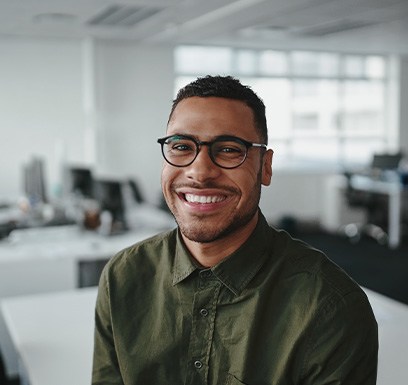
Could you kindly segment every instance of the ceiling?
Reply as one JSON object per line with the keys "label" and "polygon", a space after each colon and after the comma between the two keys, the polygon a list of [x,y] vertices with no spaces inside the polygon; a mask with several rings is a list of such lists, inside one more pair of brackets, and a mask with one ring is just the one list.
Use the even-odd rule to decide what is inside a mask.
{"label": "ceiling", "polygon": [[104,39],[116,39],[154,44],[177,44],[182,43],[228,45],[244,47],[286,49],[294,48],[385,53],[397,53],[408,54],[408,0],[188,0],[0,0],[0,36],[62,37],[77,38],[92,37]]}

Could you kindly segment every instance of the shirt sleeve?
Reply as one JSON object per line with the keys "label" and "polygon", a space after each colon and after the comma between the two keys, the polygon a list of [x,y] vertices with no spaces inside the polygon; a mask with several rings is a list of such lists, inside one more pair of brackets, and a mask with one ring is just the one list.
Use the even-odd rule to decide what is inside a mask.
{"label": "shirt sleeve", "polygon": [[309,336],[304,360],[301,378],[299,382],[303,385],[375,385],[377,376],[378,350],[378,330],[377,323],[365,293],[361,291],[355,291],[343,297],[334,296],[322,307],[317,315],[313,329]]}
{"label": "shirt sleeve", "polygon": [[99,286],[95,312],[94,349],[93,359],[92,380],[92,385],[123,385],[118,359],[116,354],[114,337],[113,334],[109,296],[109,289],[106,277],[107,269],[105,268],[102,274]]}

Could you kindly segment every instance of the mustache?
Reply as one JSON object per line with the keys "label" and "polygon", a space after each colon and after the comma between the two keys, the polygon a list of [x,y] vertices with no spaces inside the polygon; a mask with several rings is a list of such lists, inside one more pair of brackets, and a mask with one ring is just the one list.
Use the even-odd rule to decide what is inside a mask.
{"label": "mustache", "polygon": [[231,186],[222,185],[211,182],[200,183],[194,182],[190,182],[192,183],[183,183],[173,184],[172,186],[172,190],[175,191],[178,189],[182,188],[201,189],[217,189],[229,192],[234,194],[238,194],[239,192],[240,191],[236,188]]}

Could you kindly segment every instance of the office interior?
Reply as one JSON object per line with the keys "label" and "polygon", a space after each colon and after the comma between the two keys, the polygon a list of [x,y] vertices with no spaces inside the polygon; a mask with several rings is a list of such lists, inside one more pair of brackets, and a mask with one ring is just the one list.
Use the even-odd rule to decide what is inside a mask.
{"label": "office interior", "polygon": [[[290,2],[233,0],[201,2],[194,0],[104,2],[84,1],[36,2],[26,0],[16,4],[0,3],[0,125],[2,135],[0,157],[0,302],[3,313],[0,317],[1,384],[40,384],[33,373],[38,370],[49,374],[54,370],[49,362],[46,368],[31,366],[29,355],[17,343],[18,327],[13,328],[17,308],[37,310],[45,303],[44,317],[54,294],[60,299],[75,302],[78,292],[95,290],[100,272],[107,260],[122,248],[175,225],[162,199],[160,184],[162,160],[157,138],[164,135],[172,100],[183,77],[200,76],[204,73],[179,73],[175,54],[180,47],[228,47],[236,50],[322,53],[379,56],[386,59],[386,82],[382,123],[385,133],[381,146],[371,146],[363,139],[352,151],[366,154],[356,162],[344,163],[341,158],[328,161],[318,157],[298,158],[275,148],[272,185],[262,190],[261,208],[269,222],[307,240],[310,232],[339,237],[361,253],[365,253],[361,246],[367,239],[383,259],[384,267],[391,260],[390,253],[407,250],[408,236],[408,108],[408,4],[403,1],[336,1],[294,0]],[[392,340],[384,339],[383,344],[393,350],[392,359],[383,352],[379,384],[405,384],[408,379],[408,342],[406,327],[408,303],[382,295],[372,301],[380,307],[378,317],[381,322],[396,322]],[[136,15],[134,23],[97,25],[105,14],[120,11],[121,7]],[[373,198],[380,215],[379,227],[371,227]],[[273,115],[275,102],[261,92],[268,111]],[[83,376],[68,383],[90,383],[86,365]],[[217,57],[206,57],[215,72]],[[273,149],[276,139],[272,134],[269,146]],[[268,125],[271,134],[281,128]],[[385,325],[387,332],[395,323]],[[399,290],[408,293],[407,285]],[[92,307],[93,291],[88,306]]]}

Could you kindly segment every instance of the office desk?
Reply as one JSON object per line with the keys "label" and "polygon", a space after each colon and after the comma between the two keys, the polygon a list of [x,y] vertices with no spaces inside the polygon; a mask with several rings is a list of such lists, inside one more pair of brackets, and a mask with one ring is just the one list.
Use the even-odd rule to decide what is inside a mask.
{"label": "office desk", "polygon": [[[11,336],[21,359],[21,375],[25,380],[24,385],[89,385],[91,376],[94,318],[94,307],[96,295],[96,289],[79,289],[69,292],[32,296],[3,300],[1,305]],[[377,385],[406,385],[408,381],[408,306],[397,302],[374,292],[365,290],[371,303],[379,325],[379,337],[380,343],[378,377]]]}
{"label": "office desk", "polygon": [[388,242],[390,248],[394,248],[399,247],[401,235],[401,195],[403,187],[399,177],[395,174],[388,179],[378,179],[365,175],[354,174],[350,178],[350,185],[353,189],[375,193],[388,195],[388,221],[389,225],[388,232]]}
{"label": "office desk", "polygon": [[387,297],[369,290],[365,289],[376,317],[379,331],[379,361],[377,385],[404,385],[408,384],[408,306]]}
{"label": "office desk", "polygon": [[[168,229],[175,226],[174,220],[162,211],[148,206],[141,206],[132,213],[133,230],[122,234],[110,236],[105,236],[92,231],[85,231],[76,226],[63,226],[52,228],[35,228],[16,232],[7,240],[0,242],[0,299],[42,293],[72,290],[78,287],[79,275],[79,265],[81,261],[91,261],[109,258],[122,249],[155,234],[164,229]],[[12,377],[18,373],[17,356],[10,339],[3,319],[0,313],[0,347],[4,362],[7,376]]]}
{"label": "office desk", "polygon": [[91,374],[93,343],[94,307],[97,292],[95,288],[53,293],[3,300],[0,305],[13,342],[19,355],[19,370],[22,385],[89,385],[91,381]]}

